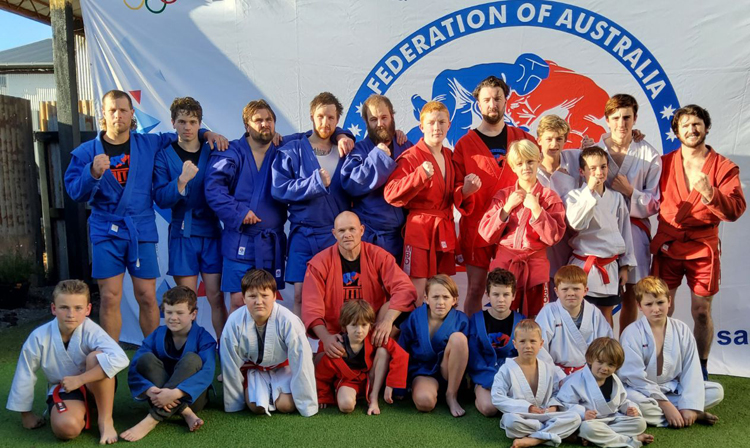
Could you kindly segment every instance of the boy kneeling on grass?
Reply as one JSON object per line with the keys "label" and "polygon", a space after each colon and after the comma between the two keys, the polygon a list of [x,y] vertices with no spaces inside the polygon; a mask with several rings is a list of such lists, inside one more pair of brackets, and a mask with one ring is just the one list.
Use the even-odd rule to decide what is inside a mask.
{"label": "boy kneeling on grass", "polygon": [[307,417],[318,413],[318,407],[312,351],[302,321],[288,309],[276,303],[276,279],[265,270],[251,269],[242,277],[241,288],[246,306],[237,309],[229,317],[222,332],[220,352],[223,380],[225,412],[236,412],[248,407],[253,413],[270,415],[270,411],[289,413],[296,411]]}
{"label": "boy kneeling on grass", "polygon": [[214,378],[216,341],[202,326],[193,324],[197,314],[197,298],[195,292],[187,286],[177,286],[164,293],[162,302],[165,324],[159,327],[145,339],[133,359],[129,370],[128,381],[132,396],[137,400],[150,400],[149,414],[139,423],[121,434],[122,438],[129,441],[137,441],[144,437],[162,421],[174,415],[181,415],[185,420],[191,432],[200,428],[205,422],[194,413],[203,409],[208,400],[207,391]]}
{"label": "boy kneeling on grass", "polygon": [[372,337],[370,331],[374,325],[376,316],[372,306],[363,299],[347,301],[342,307],[340,315],[340,326],[347,331],[342,338],[346,356],[339,358],[322,357],[316,368],[316,376],[319,406],[324,409],[328,404],[337,404],[342,413],[351,413],[355,409],[357,397],[365,397],[369,404],[367,415],[380,415],[378,399],[381,388],[386,382],[384,398],[387,403],[393,404],[392,396],[393,388],[406,388],[409,355],[390,337],[382,347],[374,348],[371,342]]}
{"label": "boy kneeling on grass", "polygon": [[51,310],[56,319],[35,329],[23,345],[6,406],[8,410],[21,412],[23,426],[29,430],[44,426],[44,419],[36,415],[32,411],[37,370],[41,367],[50,386],[47,402],[52,432],[61,440],[73,439],[90,426],[89,400],[92,395],[98,412],[98,423],[100,434],[100,444],[111,444],[118,440],[112,416],[115,387],[115,375],[127,366],[129,361],[123,350],[101,327],[87,317],[91,311],[89,287],[81,280],[64,280],[54,288]]}

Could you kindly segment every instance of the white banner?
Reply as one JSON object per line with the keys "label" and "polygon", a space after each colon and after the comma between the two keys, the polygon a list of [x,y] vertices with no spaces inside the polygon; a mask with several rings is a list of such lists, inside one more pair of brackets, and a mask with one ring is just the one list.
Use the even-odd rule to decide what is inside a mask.
{"label": "white banner", "polygon": [[[242,135],[241,109],[251,99],[265,98],[275,109],[280,134],[310,129],[308,101],[320,91],[332,91],[347,108],[340,124],[362,138],[365,126],[359,115],[361,103],[372,93],[384,93],[395,103],[397,126],[418,140],[418,111],[425,102],[436,98],[446,103],[453,117],[449,145],[482,120],[470,91],[490,73],[504,78],[512,90],[506,109],[506,121],[534,132],[539,117],[552,112],[569,120],[573,129],[568,147],[575,147],[584,133],[596,139],[607,129],[602,113],[605,100],[614,93],[630,93],[641,104],[636,127],[644,132],[648,141],[665,153],[680,146],[669,126],[674,109],[693,102],[709,109],[714,122],[707,142],[740,166],[745,182],[750,162],[750,127],[740,125],[750,119],[749,89],[750,27],[743,25],[750,3],[746,0],[716,4],[694,0],[679,2],[608,2],[593,0],[572,3],[547,1],[465,1],[437,2],[425,0],[272,0],[139,0],[109,1],[81,0],[96,96],[115,87],[132,93],[143,133],[171,131],[168,107],[176,96],[191,96],[202,102],[205,126],[234,139]],[[747,336],[750,307],[740,292],[750,287],[750,278],[744,273],[742,254],[750,252],[750,243],[743,236],[749,227],[747,216],[723,227],[722,287],[713,304],[717,331],[709,367],[712,372],[750,377]],[[140,342],[135,303],[131,296],[124,301],[123,340]],[[683,286],[678,296],[677,317],[690,322],[689,295]],[[166,272],[166,214],[161,213],[161,259]],[[173,282],[162,277],[157,283],[158,295]],[[202,325],[210,329],[210,321],[203,316]]]}

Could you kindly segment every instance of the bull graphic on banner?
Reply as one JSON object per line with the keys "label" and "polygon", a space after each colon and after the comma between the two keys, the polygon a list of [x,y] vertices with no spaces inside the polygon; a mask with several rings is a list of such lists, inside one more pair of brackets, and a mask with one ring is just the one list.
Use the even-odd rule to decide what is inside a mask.
{"label": "bull graphic on banner", "polygon": [[[667,75],[655,57],[638,38],[610,19],[592,11],[573,5],[552,1],[534,3],[509,0],[480,4],[452,12],[424,25],[404,38],[382,57],[365,78],[353,99],[344,121],[344,127],[359,138],[366,127],[360,117],[362,104],[372,93],[385,94],[404,73],[426,56],[457,39],[485,31],[514,27],[525,27],[547,29],[578,37],[603,50],[616,59],[640,86],[657,118],[663,153],[671,152],[679,146],[679,142],[671,130],[671,117],[680,104]],[[526,53],[517,56],[514,62],[486,63],[444,70],[437,75],[428,94],[412,94],[411,103],[416,120],[427,97],[445,103],[451,114],[451,127],[445,143],[452,147],[462,135],[481,122],[481,114],[471,93],[479,82],[490,75],[503,78],[512,90],[506,105],[505,121],[534,134],[539,119],[545,114],[554,114],[566,119],[572,128],[566,147],[578,147],[584,134],[597,141],[606,130],[603,112],[609,94],[592,79],[536,54]],[[422,134],[416,125],[407,134],[412,143],[418,141]]]}
{"label": "bull graphic on banner", "polygon": [[[464,68],[443,70],[434,80],[430,99],[443,102],[450,112],[451,126],[446,139],[447,145],[453,147],[458,140],[471,129],[477,127],[482,120],[482,116],[472,92],[475,86],[489,75],[501,77],[512,90],[506,105],[505,116],[506,123],[523,129],[533,134],[540,118],[545,115],[556,114],[570,123],[571,131],[567,143],[567,147],[579,147],[584,134],[597,141],[605,131],[604,105],[609,97],[608,93],[589,78],[562,67],[535,54],[526,53],[520,55],[514,63],[496,63],[480,64]],[[415,93],[411,98],[416,125],[407,133],[409,140],[416,143],[422,134],[419,128],[419,113],[428,100]]]}

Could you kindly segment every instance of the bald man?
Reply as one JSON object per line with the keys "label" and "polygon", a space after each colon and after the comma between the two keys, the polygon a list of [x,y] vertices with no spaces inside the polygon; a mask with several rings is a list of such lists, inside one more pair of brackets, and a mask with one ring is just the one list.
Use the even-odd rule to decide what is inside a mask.
{"label": "bald man", "polygon": [[327,355],[332,358],[338,358],[345,354],[339,321],[340,310],[346,300],[363,299],[372,305],[377,314],[376,324],[372,331],[373,337],[372,344],[378,347],[385,344],[393,331],[394,323],[401,313],[413,311],[416,298],[416,291],[408,276],[402,271],[391,254],[379,247],[362,241],[365,227],[354,212],[344,211],[336,217],[332,232],[337,242],[313,257],[308,263],[302,289],[302,319],[309,333],[320,340]]}

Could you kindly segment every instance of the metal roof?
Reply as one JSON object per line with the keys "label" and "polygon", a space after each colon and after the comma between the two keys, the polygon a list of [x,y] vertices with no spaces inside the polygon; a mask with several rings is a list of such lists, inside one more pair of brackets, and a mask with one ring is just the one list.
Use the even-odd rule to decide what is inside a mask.
{"label": "metal roof", "polygon": [[[47,24],[51,24],[50,17],[50,0],[4,0],[0,0],[0,10],[4,10]],[[83,35],[83,23],[80,2],[80,0],[69,0],[72,6],[74,18],[73,28],[75,33]],[[51,0],[54,3],[60,3],[64,0]]]}
{"label": "metal roof", "polygon": [[53,65],[53,54],[52,39],[46,39],[40,41],[25,45],[2,51],[0,51],[0,67],[22,67],[47,67],[51,68]]}

